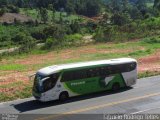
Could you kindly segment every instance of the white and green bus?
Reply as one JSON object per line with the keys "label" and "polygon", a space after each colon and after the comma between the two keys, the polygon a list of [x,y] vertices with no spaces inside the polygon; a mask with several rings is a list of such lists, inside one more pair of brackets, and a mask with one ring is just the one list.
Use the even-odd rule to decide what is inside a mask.
{"label": "white and green bus", "polygon": [[137,76],[137,62],[135,59],[127,58],[121,58],[119,59],[105,60],[86,62],[77,63],[71,64],[67,64],[51,66],[44,68],[40,70],[35,74],[33,90],[33,96],[38,100],[44,102],[55,100],[64,100],[70,97],[87,94],[97,92],[110,90],[114,90],[115,91],[123,87],[132,86],[136,84]]}

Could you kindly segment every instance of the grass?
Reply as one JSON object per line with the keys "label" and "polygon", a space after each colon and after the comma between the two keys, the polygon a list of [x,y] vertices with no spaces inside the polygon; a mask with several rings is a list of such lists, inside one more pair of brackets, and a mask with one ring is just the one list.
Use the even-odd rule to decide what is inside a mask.
{"label": "grass", "polygon": [[10,91],[6,93],[1,92],[0,95],[0,102],[5,101],[9,101],[17,99],[21,99],[31,97],[32,95],[32,85],[33,81],[29,81],[29,82],[30,83],[26,84],[22,82],[20,82],[12,83],[6,86],[3,85],[2,87],[0,84],[0,89],[3,88],[9,88],[13,87],[11,88],[16,87],[23,86],[23,89],[22,90],[18,90],[18,89],[15,91]]}
{"label": "grass", "polygon": [[131,57],[138,58],[139,57],[149,55],[155,52],[153,51],[155,50],[149,49],[145,50],[138,50],[127,54]]}
{"label": "grass", "polygon": [[[34,9],[29,9],[21,8],[20,11],[21,14],[24,14],[29,16],[33,18],[34,19],[36,19],[40,20],[39,16],[37,19],[38,13],[38,10]],[[77,19],[81,19],[83,22],[84,19],[79,16],[75,15],[70,15],[68,16],[64,11],[62,14],[62,15],[63,20],[67,21],[66,20],[70,22],[73,20]],[[47,10],[48,12],[48,20],[51,21],[52,19],[53,14],[51,10]],[[61,12],[60,14],[60,12],[55,12],[55,20],[58,21],[59,21],[60,17]]]}
{"label": "grass", "polygon": [[[54,54],[54,58],[47,59],[45,60],[41,63],[28,65],[18,64],[14,64],[15,61],[21,59],[25,59],[30,57],[32,56],[27,54],[17,55],[13,57],[10,57],[4,58],[8,60],[7,61],[6,63],[0,64],[0,70],[3,71],[23,71],[21,72],[26,71],[29,69],[36,71],[41,68],[52,65],[57,64],[61,64],[78,62],[94,60],[107,59],[123,57],[132,57],[137,59],[146,56],[148,56],[156,52],[157,49],[160,49],[160,43],[154,43],[146,42],[146,41],[142,39],[142,40],[137,42],[133,42],[119,43],[120,44],[114,43],[104,43],[90,44],[86,46],[76,47],[67,48],[57,51],[50,51],[49,55],[50,53]],[[15,100],[15,99],[31,97],[32,95],[31,93],[33,81],[29,81],[29,83],[19,82],[12,83],[5,85],[0,85],[0,89],[4,89],[17,88],[22,85],[23,89],[14,91],[10,93],[6,92],[0,93],[0,102],[5,101]],[[147,72],[139,73],[138,78],[149,77],[149,76],[160,75],[160,72],[155,72],[145,71]],[[48,54],[48,51],[43,51],[35,50],[30,54],[35,55],[43,55],[41,56]],[[67,51],[71,52],[70,57],[65,59],[62,57]],[[96,50],[96,52],[92,52],[90,53],[87,51],[80,52],[80,50],[87,49],[85,48],[93,50],[92,49]],[[109,52],[111,53],[105,52],[99,52],[102,51],[111,51],[114,50],[118,50],[115,52]],[[125,52],[125,50],[129,50],[127,49],[131,50],[129,52]],[[0,75],[0,76],[4,76],[2,75],[4,74]]]}
{"label": "grass", "polygon": [[[156,50],[160,48],[160,43],[154,43],[152,44],[148,43],[144,43],[144,41],[139,41],[141,42],[130,42],[115,44],[106,44],[108,43],[103,44],[89,45],[89,47],[95,48],[97,52],[93,53],[78,53],[78,57],[74,57],[68,59],[63,59],[61,58],[61,54],[65,53],[66,50],[77,51],[78,51],[82,48],[80,47],[66,48],[62,50],[52,52],[55,56],[53,60],[47,60],[47,59],[41,63],[30,65],[13,64],[14,61],[18,59],[25,59],[30,56],[29,54],[25,54],[17,55],[10,57],[10,56],[5,58],[8,59],[8,63],[6,64],[2,64],[0,68],[0,70],[12,70],[25,71],[29,69],[29,68],[33,70],[37,70],[44,67],[56,64],[62,64],[67,63],[78,62],[94,60],[107,59],[123,57],[132,57],[137,59],[138,58],[150,55],[154,53],[155,53]],[[34,50],[31,54],[34,55],[42,55],[42,56],[48,53],[49,51]],[[99,53],[100,50],[106,50],[110,51],[111,50],[119,50],[120,52],[116,51],[118,52],[104,53],[106,52]],[[126,52],[121,52],[121,50],[126,50],[128,49],[132,51]],[[74,52],[73,51],[73,56],[74,56]]]}
{"label": "grass", "polygon": [[12,71],[10,70],[15,71],[22,71],[26,69],[27,67],[23,65],[17,64],[3,64],[5,65],[1,65],[0,70],[5,71]]}
{"label": "grass", "polygon": [[139,73],[138,76],[139,80],[140,78],[144,78],[154,76],[160,75],[160,72],[156,71],[158,72],[154,71],[154,72],[147,71],[143,73]]}
{"label": "grass", "polygon": [[18,81],[18,82],[11,83],[6,85],[0,85],[0,88],[4,88],[4,89],[8,88],[15,87],[22,85],[24,83],[22,81]]}

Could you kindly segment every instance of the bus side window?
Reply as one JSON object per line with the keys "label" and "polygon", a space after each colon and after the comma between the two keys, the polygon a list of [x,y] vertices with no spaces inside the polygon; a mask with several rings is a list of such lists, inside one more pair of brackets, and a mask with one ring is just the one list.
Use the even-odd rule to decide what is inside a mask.
{"label": "bus side window", "polygon": [[121,71],[122,72],[130,72],[136,69],[136,63],[129,63],[121,65],[123,66],[123,68],[121,67],[122,68]]}
{"label": "bus side window", "polygon": [[71,80],[75,80],[84,79],[88,76],[86,76],[86,71],[84,70],[76,70],[78,71],[73,71],[73,79]]}
{"label": "bus side window", "polygon": [[119,65],[120,74],[121,73],[122,73],[126,71],[126,65],[124,64],[123,64]]}
{"label": "bus side window", "polygon": [[67,71],[63,73],[62,77],[61,82],[66,82],[72,79],[72,77],[70,73],[70,71]]}
{"label": "bus side window", "polygon": [[99,77],[100,75],[100,67],[95,68],[95,71],[94,72],[96,77]]}
{"label": "bus side window", "polygon": [[68,71],[63,73],[63,74],[61,82],[63,82],[75,80],[83,79],[87,77],[86,72],[85,70],[74,70],[72,71]]}
{"label": "bus side window", "polygon": [[79,70],[78,73],[78,77],[79,79],[83,79],[87,78],[87,70]]}
{"label": "bus side window", "polygon": [[111,68],[111,66],[107,66],[107,75],[109,75],[113,74],[113,72]]}
{"label": "bus side window", "polygon": [[94,77],[93,69],[91,68],[92,69],[88,69],[87,72],[87,77],[89,78]]}
{"label": "bus side window", "polygon": [[99,75],[102,76],[106,76],[109,71],[108,72],[107,67],[100,67],[99,71]]}

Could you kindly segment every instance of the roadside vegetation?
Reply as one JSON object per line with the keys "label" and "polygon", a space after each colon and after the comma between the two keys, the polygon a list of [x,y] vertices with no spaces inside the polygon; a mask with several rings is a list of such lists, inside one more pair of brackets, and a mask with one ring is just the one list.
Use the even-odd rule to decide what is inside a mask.
{"label": "roadside vegetation", "polygon": [[[160,51],[160,0],[83,0],[61,0],[30,0],[28,3],[27,0],[15,0],[14,2],[11,0],[0,0],[0,101],[6,101],[21,98],[25,98],[31,96],[31,89],[33,81],[29,81],[27,77],[30,74],[43,67],[55,64],[69,63],[94,60],[124,57],[129,57],[136,58],[139,63],[139,78],[160,74],[160,65],[159,61]],[[9,50],[9,48],[13,48],[13,50]],[[148,68],[144,68],[146,64]]]}
{"label": "roadside vegetation", "polygon": [[[1,81],[0,89],[1,93],[0,97],[0,101],[5,101],[12,100],[20,98],[26,98],[31,96],[32,87],[33,81],[29,81],[28,76],[28,75],[32,74],[42,67],[58,64],[70,63],[95,60],[107,59],[123,57],[130,57],[135,58],[138,60],[138,64],[139,78],[152,76],[155,75],[159,75],[160,73],[159,69],[160,67],[160,63],[159,59],[160,51],[159,53],[160,47],[160,42],[151,42],[156,38],[152,37],[150,38],[139,39],[138,41],[133,41],[121,43],[97,43],[95,44],[91,43],[84,46],[78,47],[74,47],[44,52],[45,51],[41,50],[43,52],[37,51],[39,52],[38,54],[36,50],[31,54],[24,54],[18,55],[12,56],[14,57],[9,56],[2,60],[1,65],[0,71],[1,71],[0,75]],[[158,37],[155,39],[158,40]]]}

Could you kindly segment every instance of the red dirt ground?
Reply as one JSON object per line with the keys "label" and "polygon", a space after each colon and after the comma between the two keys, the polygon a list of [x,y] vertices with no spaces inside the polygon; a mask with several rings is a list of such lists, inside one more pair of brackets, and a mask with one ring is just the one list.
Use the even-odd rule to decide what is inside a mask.
{"label": "red dirt ground", "polygon": [[140,73],[148,71],[151,72],[155,72],[153,71],[158,72],[160,72],[160,51],[157,51],[156,53],[150,56],[144,57],[145,58],[141,58],[137,61],[139,62],[139,67],[138,68],[139,72],[142,72]]}
{"label": "red dirt ground", "polygon": [[[58,58],[60,58],[64,60],[66,59],[79,58],[81,54],[86,54],[103,53],[115,53],[121,51],[122,53],[131,52],[134,50],[116,50],[112,49],[102,50],[101,49],[99,50],[95,48],[89,46],[89,47],[84,46],[75,50],[65,50],[65,54],[64,51],[60,51],[59,53],[55,52],[51,52],[44,55],[31,55],[26,58],[13,61],[13,63],[17,64],[30,65],[42,64],[47,61],[55,60]],[[157,49],[157,52],[149,56],[143,57],[138,59],[138,69],[139,73],[147,72],[160,72],[160,50],[158,51]],[[28,84],[29,82],[28,75],[29,75],[35,72],[34,70],[29,70],[27,71],[22,71],[24,72],[16,71],[0,71],[0,85],[7,85],[15,82],[22,81],[25,83],[23,84]],[[12,87],[6,89],[1,87],[0,90],[0,92],[4,92],[6,93],[10,91],[15,91],[15,89]],[[2,64],[6,64],[10,61],[6,60],[4,60],[3,59]],[[16,88],[16,90],[21,90],[23,89],[23,86],[18,87],[20,88]],[[140,49],[142,49],[141,47]]]}

